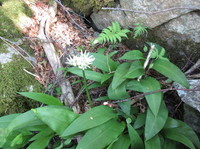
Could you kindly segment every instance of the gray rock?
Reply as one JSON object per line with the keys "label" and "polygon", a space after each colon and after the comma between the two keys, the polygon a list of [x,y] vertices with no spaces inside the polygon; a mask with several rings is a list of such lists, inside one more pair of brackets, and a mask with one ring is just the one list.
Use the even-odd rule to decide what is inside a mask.
{"label": "gray rock", "polygon": [[[191,107],[195,109],[200,112],[200,91],[193,91],[181,90],[177,90],[178,94],[181,98],[182,101]],[[200,80],[189,80],[190,88],[191,89],[200,89],[199,83],[200,85]],[[174,83],[174,86],[179,89],[183,89],[183,87],[176,83]]]}
{"label": "gray rock", "polygon": [[200,134],[200,124],[199,126],[200,122],[200,112],[199,112],[193,108],[189,106],[186,104],[184,104],[184,121],[194,130],[199,134]]}
{"label": "gray rock", "polygon": [[188,40],[196,43],[200,43],[200,12],[192,12],[181,16],[166,23],[155,30],[157,36],[158,36],[162,39],[167,41],[170,42],[170,40],[187,41],[189,41]]}
{"label": "gray rock", "polygon": [[[110,11],[102,10],[98,12],[91,15],[91,17],[96,26],[100,29],[102,29],[110,25],[112,21],[118,21],[122,26],[127,28],[128,27],[133,26],[134,23],[141,23],[146,26],[150,28],[153,28],[169,21],[182,15],[192,11],[191,9],[183,9],[186,8],[197,8],[197,6],[199,10],[200,4],[199,0],[172,0],[168,1],[164,0],[150,0],[152,1],[146,0],[119,0],[119,3],[118,8],[133,10],[137,11],[138,12],[118,11],[113,11],[115,10]],[[156,12],[152,14],[148,14],[148,12]],[[182,7],[182,9],[179,8]],[[166,11],[161,11],[164,10]]]}

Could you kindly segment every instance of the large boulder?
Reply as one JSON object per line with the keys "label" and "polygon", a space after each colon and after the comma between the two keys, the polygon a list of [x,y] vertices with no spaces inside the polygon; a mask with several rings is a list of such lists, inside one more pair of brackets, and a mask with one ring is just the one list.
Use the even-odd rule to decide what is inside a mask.
{"label": "large boulder", "polygon": [[[200,5],[199,0],[173,0],[165,1],[155,0],[151,1],[147,0],[140,1],[142,0],[119,0],[119,4],[115,10],[102,10],[98,12],[94,12],[91,16],[91,17],[93,21],[99,29],[102,29],[110,25],[112,21],[117,21],[124,27],[129,27],[133,26],[134,23],[141,23],[146,26],[153,28],[158,26],[171,20],[196,9],[199,9]],[[121,9],[125,9],[126,11],[117,10],[118,8]]]}

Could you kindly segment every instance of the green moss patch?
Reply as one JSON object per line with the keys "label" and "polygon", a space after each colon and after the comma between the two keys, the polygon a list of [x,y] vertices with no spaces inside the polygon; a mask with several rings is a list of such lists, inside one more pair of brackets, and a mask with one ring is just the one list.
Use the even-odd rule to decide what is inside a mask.
{"label": "green moss patch", "polygon": [[64,4],[78,12],[79,12],[87,16],[91,14],[93,11],[97,11],[100,10],[101,7],[106,6],[114,6],[115,4],[114,0],[63,0]]}
{"label": "green moss patch", "polygon": [[27,70],[31,71],[31,65],[19,56],[14,56],[13,61],[2,65],[0,65],[0,112],[0,116],[7,114],[13,113],[17,113],[26,111],[30,109],[38,106],[38,103],[30,99],[25,98],[16,94],[19,92],[30,91],[31,87],[33,90],[31,91],[36,92],[40,92],[42,91],[42,87],[34,78],[34,77],[26,73],[23,69],[27,69]]}

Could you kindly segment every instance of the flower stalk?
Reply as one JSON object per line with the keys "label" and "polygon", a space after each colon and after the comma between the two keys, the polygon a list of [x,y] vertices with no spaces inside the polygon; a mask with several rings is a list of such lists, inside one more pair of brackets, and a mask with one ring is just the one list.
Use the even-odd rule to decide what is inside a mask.
{"label": "flower stalk", "polygon": [[86,93],[90,107],[93,108],[93,104],[91,100],[88,88],[88,84],[87,86],[85,71],[83,70],[82,69],[84,81],[84,85],[85,87]]}

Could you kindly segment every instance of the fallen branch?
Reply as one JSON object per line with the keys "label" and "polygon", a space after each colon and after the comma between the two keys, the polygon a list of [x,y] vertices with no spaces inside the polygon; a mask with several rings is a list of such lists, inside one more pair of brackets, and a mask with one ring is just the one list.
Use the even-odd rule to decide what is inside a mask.
{"label": "fallen branch", "polygon": [[[63,73],[62,71],[57,71],[58,69],[63,67],[60,61],[59,57],[56,53],[56,51],[54,45],[50,42],[43,42],[41,43],[47,57],[52,68],[56,78],[61,78]],[[43,41],[50,41],[49,32],[49,28],[52,22],[52,20],[54,20],[57,10],[57,4],[58,3],[54,2],[54,5],[51,6],[50,5],[48,14],[43,17],[40,23],[38,38]],[[74,95],[71,86],[70,82],[67,80],[65,81],[59,82],[59,86],[61,87],[62,94],[60,98],[61,101],[66,105],[71,105],[74,101]],[[79,113],[80,111],[80,109],[78,105],[74,106],[71,108],[75,111],[73,112]]]}
{"label": "fallen branch", "polygon": [[[119,103],[126,102],[130,100],[136,99],[141,97],[155,93],[161,92],[165,92],[170,91],[177,90],[192,91],[200,91],[200,89],[182,89],[172,88],[168,88],[166,89],[162,89],[158,90],[145,93],[134,96],[126,99],[121,100],[111,101],[111,103],[116,104],[114,103]],[[199,87],[200,87],[200,86],[196,86]]]}

